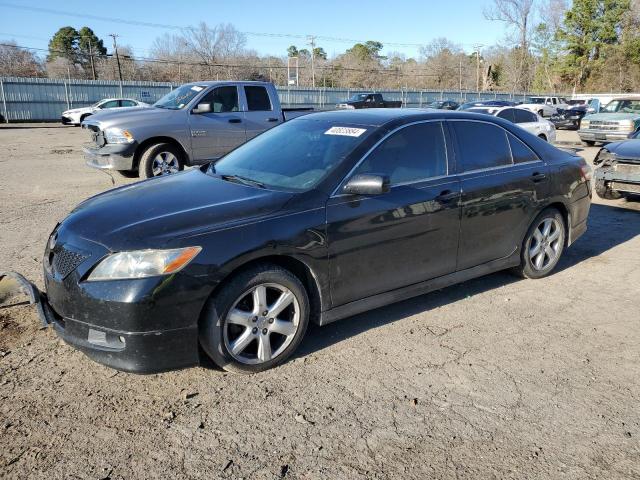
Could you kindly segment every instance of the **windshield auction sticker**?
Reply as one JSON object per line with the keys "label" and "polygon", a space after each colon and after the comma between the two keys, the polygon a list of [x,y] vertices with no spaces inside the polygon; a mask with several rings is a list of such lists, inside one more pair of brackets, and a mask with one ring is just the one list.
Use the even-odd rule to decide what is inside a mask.
{"label": "windshield auction sticker", "polygon": [[325,132],[325,135],[336,135],[345,136],[358,137],[362,135],[367,130],[362,128],[342,127],[334,126]]}

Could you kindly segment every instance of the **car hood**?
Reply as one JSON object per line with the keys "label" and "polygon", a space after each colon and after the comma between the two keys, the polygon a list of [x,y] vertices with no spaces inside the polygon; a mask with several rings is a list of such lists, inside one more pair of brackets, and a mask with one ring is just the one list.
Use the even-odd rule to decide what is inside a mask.
{"label": "car hood", "polygon": [[103,130],[109,127],[116,126],[122,128],[126,128],[142,122],[153,121],[176,112],[176,111],[146,106],[132,107],[109,109],[109,111],[102,111],[94,114],[88,122],[93,123],[98,123]]}
{"label": "car hood", "polygon": [[93,242],[101,244],[111,251],[133,250],[178,245],[181,238],[227,226],[249,222],[278,210],[292,197],[292,193],[273,191],[230,182],[207,174],[197,168],[187,172],[148,180],[111,190],[93,197],[78,205],[62,223],[60,229]]}
{"label": "car hood", "polygon": [[640,159],[640,139],[631,139],[622,141],[610,143],[605,146],[606,150],[612,153],[621,158]]}
{"label": "car hood", "polygon": [[640,115],[636,113],[598,113],[594,114],[586,115],[585,119],[588,120],[616,121],[623,120],[634,120],[640,118]]}

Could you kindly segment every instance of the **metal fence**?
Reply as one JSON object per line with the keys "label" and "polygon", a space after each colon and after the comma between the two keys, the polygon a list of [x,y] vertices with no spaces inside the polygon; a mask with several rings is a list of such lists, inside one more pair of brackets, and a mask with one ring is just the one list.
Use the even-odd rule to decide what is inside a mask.
{"label": "metal fence", "polygon": [[[136,81],[103,81],[30,78],[0,77],[0,111],[6,121],[49,121],[59,119],[62,112],[67,109],[88,106],[104,98],[123,96],[140,100],[152,104],[179,84]],[[447,91],[431,90],[375,90],[389,100],[401,101],[403,106],[409,108],[421,108],[431,101],[450,99],[461,102],[482,99],[523,100],[526,95],[520,94],[493,92]],[[287,87],[277,87],[281,102],[284,107],[313,107],[319,109],[329,109],[354,94],[370,90],[335,88]]]}

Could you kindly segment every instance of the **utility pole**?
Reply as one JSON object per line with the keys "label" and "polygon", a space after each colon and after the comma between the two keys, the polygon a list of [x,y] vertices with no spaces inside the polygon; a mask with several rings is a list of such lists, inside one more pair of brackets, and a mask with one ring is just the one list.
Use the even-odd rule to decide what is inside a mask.
{"label": "utility pole", "polygon": [[311,59],[312,81],[312,87],[315,87],[315,68],[314,64],[315,50],[315,41],[316,37],[311,35],[307,37],[309,41],[309,45],[311,46]]}
{"label": "utility pole", "polygon": [[475,44],[474,46],[476,55],[477,71],[477,91],[479,94],[480,90],[480,48],[484,47],[483,46],[482,44]]}
{"label": "utility pole", "polygon": [[122,90],[122,78],[121,65],[119,59],[119,54],[118,54],[116,38],[118,37],[118,35],[113,33],[108,35],[113,38],[113,46],[115,53],[117,62],[119,78],[120,82],[120,93],[121,97],[123,95]]}
{"label": "utility pole", "polygon": [[95,68],[93,55],[92,50],[92,45],[90,40],[89,43],[89,53],[91,66],[92,70],[92,74],[93,80],[96,80],[96,72]]}

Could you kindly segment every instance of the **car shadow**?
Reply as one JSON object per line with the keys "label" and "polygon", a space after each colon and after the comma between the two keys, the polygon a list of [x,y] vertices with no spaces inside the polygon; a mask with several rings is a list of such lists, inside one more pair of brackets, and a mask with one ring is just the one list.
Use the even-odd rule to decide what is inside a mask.
{"label": "car shadow", "polygon": [[71,125],[56,124],[44,125],[39,125],[21,124],[17,125],[8,123],[10,124],[0,124],[0,130],[5,129],[49,129],[72,128],[78,128],[77,126]]}
{"label": "car shadow", "polygon": [[[507,271],[485,276],[400,302],[363,313],[321,328],[312,324],[303,342],[293,358],[299,358],[374,328],[400,320],[416,314],[467,298],[521,280]],[[622,206],[592,204],[589,217],[588,230],[576,243],[566,250],[557,268],[557,272],[573,266],[592,257],[597,256],[640,235],[640,211]]]}

